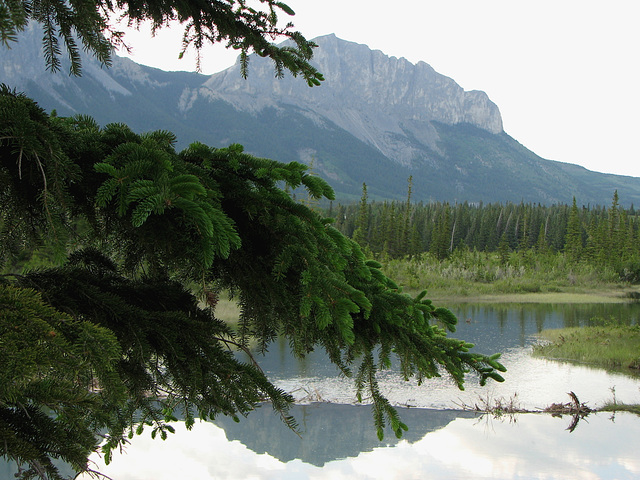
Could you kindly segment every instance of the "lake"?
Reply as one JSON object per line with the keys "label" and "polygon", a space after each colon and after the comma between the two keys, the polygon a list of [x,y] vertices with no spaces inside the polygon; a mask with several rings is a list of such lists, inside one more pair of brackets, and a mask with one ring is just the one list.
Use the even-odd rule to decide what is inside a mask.
{"label": "lake", "polygon": [[640,455],[636,447],[640,432],[640,417],[626,413],[598,413],[580,420],[572,431],[568,430],[575,420],[570,416],[556,417],[546,414],[525,414],[496,417],[463,410],[461,406],[506,401],[528,409],[541,409],[554,403],[568,403],[570,390],[592,409],[615,397],[619,402],[640,403],[640,378],[621,373],[608,373],[600,369],[534,358],[530,354],[538,332],[547,328],[588,325],[594,317],[622,319],[626,324],[640,324],[640,304],[575,305],[513,304],[505,305],[458,305],[451,308],[461,321],[454,336],[476,343],[476,349],[485,353],[503,352],[502,361],[508,369],[505,383],[490,382],[483,388],[471,377],[464,392],[457,389],[446,377],[428,380],[421,386],[403,381],[393,370],[381,373],[380,380],[384,393],[400,410],[402,419],[410,429],[400,441],[387,431],[383,443],[377,440],[369,405],[356,405],[351,380],[342,378],[321,352],[314,352],[302,361],[290,357],[286,342],[275,343],[260,364],[277,385],[293,393],[300,403],[292,410],[301,427],[301,438],[286,428],[267,404],[237,423],[223,416],[214,422],[198,422],[190,433],[179,422],[167,441],[151,440],[148,432],[133,439],[123,455],[114,455],[113,463],[106,468],[96,456],[97,468],[115,480],[163,479],[325,479],[358,478],[369,479],[640,479]]}
{"label": "lake", "polygon": [[[461,404],[474,404],[480,398],[514,400],[524,408],[533,409],[542,408],[554,403],[570,401],[567,392],[574,391],[579,399],[593,407],[612,399],[611,388],[615,388],[616,397],[620,402],[635,403],[640,402],[640,377],[631,377],[622,373],[609,373],[601,369],[563,363],[531,357],[532,346],[537,340],[535,335],[544,329],[588,325],[596,318],[624,319],[627,324],[640,324],[640,304],[573,305],[569,304],[506,304],[502,305],[461,305],[450,308],[459,318],[458,331],[450,335],[475,343],[475,349],[484,353],[502,352],[501,362],[508,368],[504,383],[489,382],[483,388],[470,376],[464,391],[459,391],[447,377],[431,379],[418,388],[416,382],[406,382],[393,370],[380,373],[382,392],[396,405],[435,409],[458,409]],[[346,404],[354,403],[354,391],[351,380],[339,376],[335,367],[327,362],[323,352],[314,352],[301,361],[288,355],[285,341],[272,349],[260,362],[264,370],[277,385],[290,392],[301,402],[319,401]]]}

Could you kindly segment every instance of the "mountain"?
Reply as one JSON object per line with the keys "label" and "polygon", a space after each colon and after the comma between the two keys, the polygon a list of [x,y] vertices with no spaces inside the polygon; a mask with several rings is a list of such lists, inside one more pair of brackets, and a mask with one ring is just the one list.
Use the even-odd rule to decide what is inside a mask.
{"label": "mountain", "polygon": [[241,79],[239,64],[211,76],[182,72],[164,72],[115,56],[112,68],[101,68],[94,59],[84,57],[82,78],[69,77],[64,70],[54,75],[45,70],[38,31],[32,25],[11,49],[0,48],[0,80],[35,99],[46,110],[56,109],[59,115],[89,114],[101,124],[123,121],[139,132],[160,129],[176,132],[180,149],[196,140],[218,147],[240,142],[250,154],[286,161],[301,161],[312,165],[313,171],[327,179],[343,202],[359,198],[363,181],[371,198],[404,199],[409,175],[413,177],[413,200],[456,201],[570,203],[574,194],[580,204],[609,204],[616,188],[623,203],[640,203],[640,178],[595,173],[578,166],[542,159],[504,132],[499,109],[482,91],[465,91],[453,80],[438,73],[424,62],[414,64],[329,35],[316,39],[314,62],[326,79],[320,87],[309,88],[304,81],[287,76],[276,79],[271,61],[251,55],[248,80]]}

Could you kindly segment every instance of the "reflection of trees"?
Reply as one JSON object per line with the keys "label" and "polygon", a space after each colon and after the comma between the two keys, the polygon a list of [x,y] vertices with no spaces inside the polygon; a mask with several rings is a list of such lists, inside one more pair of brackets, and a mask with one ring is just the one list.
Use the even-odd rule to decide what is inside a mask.
{"label": "reflection of trees", "polygon": [[[378,447],[396,444],[399,440],[389,431],[383,442],[378,441],[375,429],[370,425],[371,409],[369,405],[346,405],[321,403],[308,405],[298,405],[291,411],[300,425],[300,438],[283,424],[270,408],[260,408],[238,423],[227,417],[221,417],[215,420],[216,424],[224,428],[228,440],[237,440],[259,454],[266,453],[284,462],[299,459],[306,463],[321,466],[328,462],[341,458],[354,457]],[[402,420],[410,427],[401,439],[412,443],[422,439],[427,433],[443,428],[458,417],[473,418],[475,413],[449,410],[408,409],[399,409]]]}
{"label": "reflection of trees", "polygon": [[527,311],[525,309],[521,309],[518,316],[519,320],[520,329],[518,346],[523,347],[526,345],[527,335],[527,323],[528,315],[526,315]]}
{"label": "reflection of trees", "polygon": [[541,332],[544,328],[545,322],[547,316],[547,312],[546,309],[536,309],[534,313],[536,327],[536,331],[537,333]]}
{"label": "reflection of trees", "polygon": [[502,332],[506,326],[508,317],[508,312],[510,312],[506,309],[498,308],[500,309],[490,308],[489,311],[493,310],[495,313],[500,330]]}
{"label": "reflection of trees", "polygon": [[475,344],[478,350],[500,351],[515,346],[525,346],[530,343],[530,336],[547,329],[590,325],[594,318],[607,319],[613,318],[622,324],[640,324],[640,303],[571,304],[504,303],[506,304],[462,304],[449,307],[458,316],[459,320],[457,335]]}

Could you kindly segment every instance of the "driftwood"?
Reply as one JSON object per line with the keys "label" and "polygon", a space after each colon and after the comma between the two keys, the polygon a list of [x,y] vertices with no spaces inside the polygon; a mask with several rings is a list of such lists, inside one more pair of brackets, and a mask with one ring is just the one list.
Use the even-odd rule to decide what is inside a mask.
{"label": "driftwood", "polygon": [[562,404],[554,403],[543,410],[546,413],[551,413],[552,416],[558,417],[562,417],[562,415],[570,415],[574,418],[567,429],[569,432],[573,432],[580,420],[594,411],[584,403],[580,403],[579,399],[573,391],[567,393],[572,398],[570,402]]}
{"label": "driftwood", "polygon": [[473,405],[461,404],[462,410],[472,411],[491,414],[495,417],[510,416],[522,413],[548,413],[555,417],[561,417],[564,415],[569,415],[573,417],[571,423],[567,429],[569,432],[573,432],[581,419],[596,411],[588,407],[585,403],[581,403],[575,393],[571,391],[567,393],[572,401],[565,403],[554,403],[542,410],[528,410],[520,407],[515,400],[515,396],[508,401],[501,399],[481,399],[481,405],[475,404]]}
{"label": "driftwood", "polygon": [[544,413],[550,413],[554,416],[561,416],[565,414],[572,415],[580,414],[581,415],[586,415],[594,411],[588,407],[585,403],[580,403],[580,402],[577,396],[573,391],[568,393],[571,399],[571,402],[565,403],[554,403],[544,409]]}

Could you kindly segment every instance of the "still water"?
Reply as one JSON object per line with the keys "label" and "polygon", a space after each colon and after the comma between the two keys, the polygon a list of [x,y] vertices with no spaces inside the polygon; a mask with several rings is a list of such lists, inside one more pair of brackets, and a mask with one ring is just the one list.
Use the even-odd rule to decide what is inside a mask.
{"label": "still water", "polygon": [[[383,392],[395,405],[435,409],[453,409],[477,403],[479,398],[492,401],[501,399],[514,402],[523,408],[536,409],[543,408],[553,403],[569,402],[567,392],[573,391],[582,402],[586,402],[592,407],[613,399],[613,389],[619,402],[640,403],[640,376],[632,377],[625,373],[609,373],[601,369],[535,358],[531,356],[532,346],[537,340],[536,334],[544,329],[588,325],[600,319],[617,319],[629,324],[640,324],[640,304],[574,305],[524,304],[523,305],[465,305],[455,306],[451,309],[459,318],[458,328],[454,336],[474,343],[477,351],[488,353],[502,352],[501,362],[507,367],[504,383],[488,382],[483,388],[470,376],[463,391],[459,391],[447,377],[431,379],[418,388],[416,382],[406,382],[394,371],[381,372],[380,379]],[[335,367],[328,363],[321,352],[314,352],[301,362],[287,355],[287,347],[285,342],[274,346],[260,364],[277,385],[290,392],[301,402],[318,401],[346,404],[354,403],[354,391],[351,380],[338,376]]]}
{"label": "still water", "polygon": [[462,305],[451,308],[461,321],[455,336],[473,342],[477,350],[486,353],[503,352],[502,361],[508,369],[505,383],[479,387],[472,377],[463,393],[445,378],[429,380],[420,386],[402,381],[394,371],[384,372],[380,378],[384,393],[399,409],[410,429],[400,441],[387,431],[383,443],[377,440],[368,405],[356,405],[351,381],[341,377],[320,351],[299,362],[288,355],[286,343],[275,343],[260,364],[274,382],[294,394],[300,402],[293,412],[301,427],[301,438],[286,428],[268,406],[263,406],[238,424],[224,417],[213,422],[197,422],[193,430],[187,433],[181,423],[167,441],[151,440],[148,433],[133,439],[123,455],[117,455],[107,468],[96,455],[96,468],[116,480],[158,479],[343,479],[640,479],[640,454],[636,445],[640,434],[640,417],[630,414],[593,414],[580,421],[574,431],[567,430],[574,420],[570,416],[558,417],[540,414],[494,417],[461,410],[461,406],[498,400],[513,402],[525,409],[541,409],[553,403],[568,403],[567,392],[572,391],[591,408],[615,398],[620,402],[640,403],[640,379],[623,373],[608,373],[599,369],[531,358],[532,345],[541,329],[588,325],[594,317],[619,319],[630,324],[640,324],[640,305]]}

